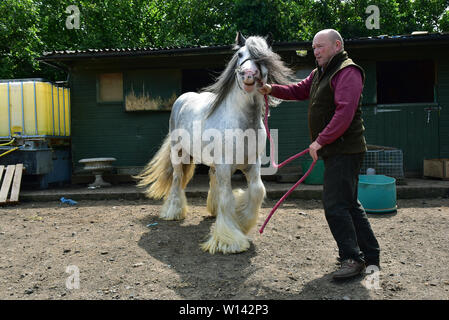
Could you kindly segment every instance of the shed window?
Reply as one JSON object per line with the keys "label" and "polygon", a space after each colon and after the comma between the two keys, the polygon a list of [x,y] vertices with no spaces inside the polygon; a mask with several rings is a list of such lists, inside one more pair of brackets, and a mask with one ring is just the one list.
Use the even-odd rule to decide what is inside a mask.
{"label": "shed window", "polygon": [[123,102],[123,77],[122,73],[105,73],[99,75],[97,89],[98,87],[98,102]]}
{"label": "shed window", "polygon": [[400,61],[378,62],[376,67],[377,75],[377,104],[413,103],[434,102],[435,67],[433,60],[420,60],[418,61]]}

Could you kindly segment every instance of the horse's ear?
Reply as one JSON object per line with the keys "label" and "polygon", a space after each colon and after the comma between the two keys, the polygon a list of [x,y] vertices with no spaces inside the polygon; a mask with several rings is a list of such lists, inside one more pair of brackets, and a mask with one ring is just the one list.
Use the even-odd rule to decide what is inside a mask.
{"label": "horse's ear", "polygon": [[265,39],[269,47],[271,47],[274,41],[273,40],[273,35],[270,31],[267,36],[266,35]]}
{"label": "horse's ear", "polygon": [[241,47],[245,46],[246,39],[239,30],[237,33],[236,40],[235,39],[236,45],[237,45]]}

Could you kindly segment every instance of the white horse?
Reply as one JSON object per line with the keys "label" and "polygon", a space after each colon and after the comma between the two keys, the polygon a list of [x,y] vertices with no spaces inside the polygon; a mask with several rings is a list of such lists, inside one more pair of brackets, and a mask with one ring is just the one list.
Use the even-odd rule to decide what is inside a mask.
{"label": "white horse", "polygon": [[[214,84],[204,89],[199,93],[190,92],[182,94],[175,102],[172,108],[169,125],[169,133],[158,151],[138,177],[140,187],[147,187],[146,195],[156,199],[165,198],[159,217],[168,220],[177,220],[185,218],[187,210],[187,203],[184,190],[189,181],[193,176],[196,163],[203,163],[209,166],[210,187],[207,199],[207,209],[216,219],[209,238],[202,246],[202,250],[210,252],[236,253],[248,250],[250,243],[247,234],[257,222],[258,212],[265,196],[265,188],[260,176],[261,164],[261,154],[265,148],[266,135],[262,121],[265,109],[264,98],[256,89],[266,83],[289,83],[293,78],[293,73],[271,49],[270,36],[266,38],[255,36],[246,39],[238,32],[236,40],[235,53],[225,69]],[[232,191],[231,184],[231,176],[237,170],[241,170],[246,176],[248,187],[245,191],[240,189]],[[241,132],[247,138],[247,142],[239,146],[239,138],[228,133]],[[269,97],[270,105],[275,105],[279,102]],[[209,142],[212,136],[213,143]]]}

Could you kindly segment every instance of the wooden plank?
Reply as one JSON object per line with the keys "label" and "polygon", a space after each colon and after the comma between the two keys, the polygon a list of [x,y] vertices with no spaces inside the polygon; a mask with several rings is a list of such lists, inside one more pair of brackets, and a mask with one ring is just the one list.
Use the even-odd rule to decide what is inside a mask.
{"label": "wooden plank", "polygon": [[11,192],[10,201],[13,202],[18,202],[20,189],[21,182],[23,169],[23,164],[18,164],[17,163]]}
{"label": "wooden plank", "polygon": [[0,165],[0,184],[2,180],[2,176],[4,169],[4,165]]}
{"label": "wooden plank", "polygon": [[3,182],[0,192],[0,203],[2,203],[6,202],[6,201],[11,184],[12,181],[15,168],[15,165],[8,165],[7,168],[5,176]]}

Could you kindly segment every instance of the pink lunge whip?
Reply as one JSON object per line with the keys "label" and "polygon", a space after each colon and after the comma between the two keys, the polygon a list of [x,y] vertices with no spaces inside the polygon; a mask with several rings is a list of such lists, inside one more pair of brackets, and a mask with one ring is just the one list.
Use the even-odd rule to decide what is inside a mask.
{"label": "pink lunge whip", "polygon": [[[268,98],[265,94],[264,98],[266,107],[265,110],[265,116],[264,121],[266,132],[270,142],[270,156],[273,167],[277,168],[281,168],[286,164],[299,157],[305,154],[310,150],[308,148],[301,152],[291,157],[279,164],[275,164],[273,157],[274,152],[272,139],[269,131],[268,124],[268,115],[269,109]],[[260,229],[258,233],[262,234],[265,227],[268,222],[274,213],[280,205],[296,187],[300,184],[305,180],[312,170],[317,160],[314,160],[308,170],[299,181],[294,184],[288,191],[276,204],[271,211],[269,215]]]}

